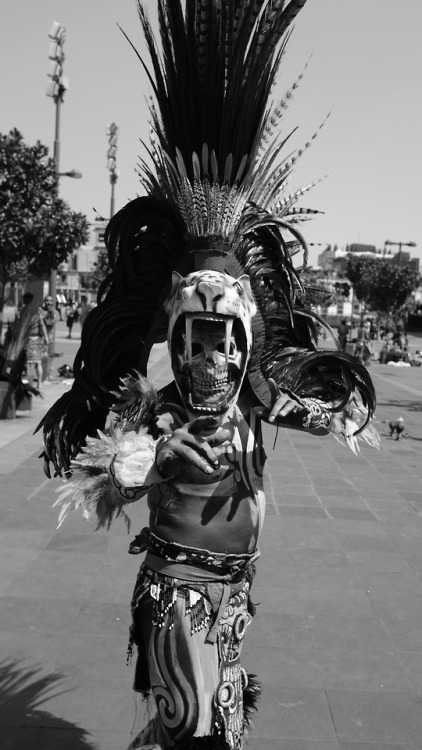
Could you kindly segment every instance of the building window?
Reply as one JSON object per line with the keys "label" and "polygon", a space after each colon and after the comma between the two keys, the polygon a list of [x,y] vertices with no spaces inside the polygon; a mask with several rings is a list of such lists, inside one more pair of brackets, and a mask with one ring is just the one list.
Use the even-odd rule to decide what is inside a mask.
{"label": "building window", "polygon": [[73,271],[77,271],[77,256],[75,253],[71,258],[71,270]]}

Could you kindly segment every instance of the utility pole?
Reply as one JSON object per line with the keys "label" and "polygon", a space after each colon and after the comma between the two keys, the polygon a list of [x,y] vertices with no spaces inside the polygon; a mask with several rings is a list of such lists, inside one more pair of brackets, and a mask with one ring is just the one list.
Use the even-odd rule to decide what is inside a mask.
{"label": "utility pole", "polygon": [[[68,80],[63,74],[63,65],[65,57],[63,49],[65,38],[66,29],[57,22],[53,22],[52,26],[48,35],[51,41],[49,45],[48,57],[50,61],[49,65],[48,74],[50,79],[47,89],[47,96],[53,98],[55,105],[55,117],[54,156],[55,167],[57,176],[57,193],[58,191],[58,182],[60,170],[60,125],[61,105],[64,100],[64,95],[68,87]],[[54,307],[56,307],[57,277],[57,270],[52,270],[50,274],[49,285],[49,295],[53,298]]]}
{"label": "utility pole", "polygon": [[119,176],[119,172],[116,167],[117,161],[117,144],[119,132],[118,126],[114,122],[106,127],[106,133],[109,137],[109,144],[107,154],[107,168],[110,173],[111,194],[110,211],[110,218],[115,214],[115,186]]}
{"label": "utility pole", "polygon": [[409,242],[405,242],[401,241],[395,242],[390,240],[386,240],[384,244],[384,249],[386,245],[387,246],[397,246],[398,248],[398,255],[397,264],[399,268],[401,266],[402,256],[402,248],[403,246],[408,247],[416,247],[416,243],[412,241]]}

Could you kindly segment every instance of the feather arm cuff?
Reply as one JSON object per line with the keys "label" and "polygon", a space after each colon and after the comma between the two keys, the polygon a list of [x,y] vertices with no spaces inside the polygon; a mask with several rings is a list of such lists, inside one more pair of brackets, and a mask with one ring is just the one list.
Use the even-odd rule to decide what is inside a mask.
{"label": "feather arm cuff", "polygon": [[99,438],[87,438],[87,444],[72,462],[72,479],[58,490],[59,496],[53,506],[61,506],[59,517],[59,527],[72,509],[81,509],[85,518],[96,517],[98,523],[97,528],[104,527],[109,528],[113,519],[122,516],[129,528],[130,520],[124,510],[124,505],[135,501],[147,493],[152,485],[165,481],[155,466],[156,442],[148,433],[146,427],[136,431],[125,432],[119,427],[111,429],[109,435],[99,431]]}
{"label": "feather arm cuff", "polygon": [[338,440],[345,443],[356,455],[360,450],[360,441],[363,441],[373,447],[379,448],[380,436],[372,424],[368,424],[368,411],[363,405],[358,403],[355,397],[352,397],[344,408],[340,411],[335,411],[335,405],[325,403],[319,399],[309,398],[302,398],[301,402],[309,410],[303,422],[304,429],[314,429],[323,427]]}

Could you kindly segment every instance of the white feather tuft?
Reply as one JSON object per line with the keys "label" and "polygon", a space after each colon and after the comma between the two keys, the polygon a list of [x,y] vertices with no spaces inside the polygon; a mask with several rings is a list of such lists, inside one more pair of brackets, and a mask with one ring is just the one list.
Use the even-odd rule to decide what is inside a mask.
{"label": "white feather tuft", "polygon": [[60,506],[59,527],[72,510],[80,509],[87,520],[96,517],[98,523],[97,528],[104,527],[109,528],[113,519],[122,515],[129,529],[130,521],[123,508],[127,504],[140,498],[152,484],[163,480],[154,469],[156,442],[147,432],[147,428],[142,428],[137,432],[133,431],[125,432],[119,426],[111,428],[109,434],[98,431],[99,438],[87,437],[87,444],[72,462],[72,479],[66,482],[64,486],[58,489],[59,496],[53,507]]}
{"label": "white feather tuft", "polygon": [[372,424],[368,424],[362,431],[358,433],[359,429],[366,420],[367,416],[367,411],[363,405],[359,403],[353,398],[341,412],[333,412],[330,424],[328,428],[329,432],[339,441],[346,444],[356,455],[360,452],[360,442],[363,441],[372,447],[379,449],[380,445],[380,436],[378,432]]}

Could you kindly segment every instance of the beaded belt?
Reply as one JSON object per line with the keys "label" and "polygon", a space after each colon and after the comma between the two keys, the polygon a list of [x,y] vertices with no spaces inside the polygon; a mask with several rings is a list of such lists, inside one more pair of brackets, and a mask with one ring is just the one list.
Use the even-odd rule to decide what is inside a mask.
{"label": "beaded belt", "polygon": [[148,528],[144,528],[131,544],[129,550],[130,554],[138,554],[145,551],[157,556],[170,563],[181,563],[185,565],[197,566],[223,573],[229,572],[232,576],[243,570],[261,556],[258,548],[253,553],[229,553],[215,552],[204,549],[182,545],[174,542],[169,542],[160,538]]}

